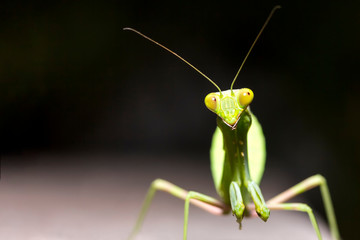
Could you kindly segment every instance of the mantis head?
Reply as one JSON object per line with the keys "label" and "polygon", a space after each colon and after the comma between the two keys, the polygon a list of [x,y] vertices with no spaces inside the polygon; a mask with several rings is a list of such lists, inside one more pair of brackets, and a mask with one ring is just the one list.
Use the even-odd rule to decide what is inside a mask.
{"label": "mantis head", "polygon": [[240,118],[242,113],[244,112],[252,101],[254,96],[253,91],[247,88],[243,88],[241,89],[233,90],[229,90],[222,92],[217,92],[208,94],[205,98],[205,104],[208,109],[218,115],[223,121],[226,124],[233,129],[235,129]]}

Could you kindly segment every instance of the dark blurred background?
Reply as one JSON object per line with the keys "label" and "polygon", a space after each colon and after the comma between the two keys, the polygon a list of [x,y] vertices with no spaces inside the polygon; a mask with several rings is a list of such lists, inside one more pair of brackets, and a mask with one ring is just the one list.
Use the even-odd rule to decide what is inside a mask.
{"label": "dark blurred background", "polygon": [[[267,140],[268,154],[267,165],[279,167],[299,181],[313,174],[320,173],[327,177],[336,210],[341,233],[344,239],[355,238],[354,228],[359,225],[360,179],[360,128],[359,124],[360,84],[358,74],[360,47],[360,2],[354,1],[225,1],[213,3],[206,1],[179,2],[175,1],[150,2],[146,1],[109,2],[97,1],[64,1],[52,2],[2,1],[0,9],[0,127],[2,156],[24,156],[48,152],[109,152],[121,154],[152,154],[187,155],[190,161],[196,161],[195,155],[207,156],[216,116],[205,108],[203,100],[207,93],[216,90],[207,80],[170,54],[130,31],[122,31],[122,27],[133,27],[162,43],[188,60],[211,78],[224,90],[228,88],[245,55],[273,6],[281,3],[282,9],[277,11],[256,45],[236,83],[236,88],[249,87],[256,93],[252,109],[262,123]],[[321,211],[322,205],[318,190],[307,194],[310,203]],[[18,162],[10,163],[20,166],[33,164],[18,157]],[[204,167],[209,168],[206,160]]]}

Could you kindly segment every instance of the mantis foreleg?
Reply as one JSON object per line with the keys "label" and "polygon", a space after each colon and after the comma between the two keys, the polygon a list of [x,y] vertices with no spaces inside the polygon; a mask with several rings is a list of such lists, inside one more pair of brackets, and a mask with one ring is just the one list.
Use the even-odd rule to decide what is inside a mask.
{"label": "mantis foreleg", "polygon": [[267,206],[263,197],[260,189],[256,183],[252,181],[253,182],[248,183],[248,188],[251,196],[253,200],[255,206],[255,210],[258,215],[263,221],[267,221],[268,217],[269,219],[270,213],[269,209]]}

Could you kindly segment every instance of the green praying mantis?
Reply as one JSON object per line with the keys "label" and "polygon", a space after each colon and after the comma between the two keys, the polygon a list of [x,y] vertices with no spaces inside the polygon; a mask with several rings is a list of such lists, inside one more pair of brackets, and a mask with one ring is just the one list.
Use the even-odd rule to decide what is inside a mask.
{"label": "green praying mantis", "polygon": [[257,119],[250,110],[249,106],[255,96],[249,88],[233,89],[234,84],[243,66],[255,44],[274,13],[281,6],[275,6],[272,10],[250,48],[232,82],[230,90],[223,91],[208,77],[179,55],[143,34],[131,28],[123,28],[136,33],[171,53],[190,66],[213,84],[220,91],[208,94],[205,98],[205,106],[217,115],[217,127],[213,136],[210,153],[212,175],[217,192],[222,200],[220,201],[212,197],[193,191],[188,191],[162,179],[157,179],[153,181],[149,189],[136,224],[128,239],[133,239],[139,230],[156,191],[164,191],[185,201],[184,212],[183,239],[187,240],[187,229],[190,203],[211,213],[217,215],[232,213],[241,228],[241,222],[244,216],[250,217],[258,215],[264,222],[270,217],[270,210],[286,210],[306,212],[315,231],[318,239],[322,239],[318,225],[312,210],[306,203],[286,203],[292,198],[315,187],[320,187],[322,197],[332,236],[336,240],[340,238],[332,202],[325,178],[319,174],[310,177],[274,197],[269,200],[265,201],[260,190],[259,185],[264,170],[266,153],[265,140],[261,125]]}

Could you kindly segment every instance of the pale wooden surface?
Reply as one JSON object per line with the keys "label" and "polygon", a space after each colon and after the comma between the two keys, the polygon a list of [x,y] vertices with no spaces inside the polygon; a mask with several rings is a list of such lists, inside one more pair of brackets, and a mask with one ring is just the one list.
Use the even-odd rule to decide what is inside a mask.
{"label": "pale wooden surface", "polygon": [[[159,177],[169,180],[178,185],[210,195],[216,196],[211,180],[209,167],[191,163],[191,159],[198,156],[173,158],[165,156],[159,157],[140,156],[88,155],[77,154],[58,156],[52,154],[27,156],[28,165],[20,164],[13,166],[9,163],[17,162],[20,157],[2,157],[2,174],[0,184],[0,239],[13,240],[59,240],[78,239],[95,240],[99,239],[108,240],[118,240],[125,239],[134,223],[149,184],[154,178]],[[240,232],[233,216],[220,217],[211,215],[191,206],[189,222],[188,239],[220,239],[224,240],[237,239],[290,239],[294,240],[317,239],[306,214],[293,212],[272,212],[270,218],[266,224],[259,219],[244,219],[243,228]],[[183,201],[163,193],[157,194],[141,232],[136,239],[182,239]],[[274,173],[265,175],[269,179],[263,180],[262,189],[266,198],[271,197],[277,189],[283,189],[289,185],[275,169]],[[324,239],[330,239],[327,229],[319,218]],[[270,189],[271,184],[277,187]],[[65,159],[66,163],[59,164]]]}

